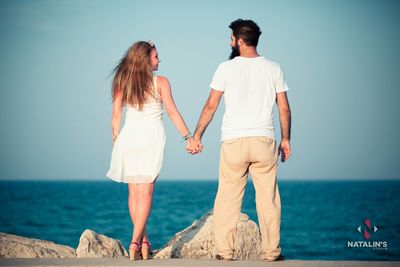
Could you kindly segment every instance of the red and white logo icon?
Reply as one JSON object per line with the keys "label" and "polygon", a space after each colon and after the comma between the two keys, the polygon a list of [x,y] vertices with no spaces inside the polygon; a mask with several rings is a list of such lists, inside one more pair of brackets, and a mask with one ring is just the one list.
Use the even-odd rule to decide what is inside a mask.
{"label": "red and white logo icon", "polygon": [[[363,233],[364,238],[367,240],[371,237],[372,230],[374,234],[379,229],[375,226],[372,226],[370,219],[366,218],[363,223],[364,227],[360,226],[357,229],[358,232]],[[361,229],[364,228],[363,230]]]}

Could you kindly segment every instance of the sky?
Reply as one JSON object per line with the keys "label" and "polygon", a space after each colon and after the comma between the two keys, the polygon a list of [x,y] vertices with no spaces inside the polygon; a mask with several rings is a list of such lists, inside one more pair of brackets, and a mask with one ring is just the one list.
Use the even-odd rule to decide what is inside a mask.
{"label": "sky", "polygon": [[[261,55],[280,64],[289,87],[288,96],[292,112],[292,155],[289,161],[279,164],[278,180],[308,179],[400,179],[400,170],[398,157],[400,129],[398,101],[400,97],[398,81],[400,66],[400,16],[400,4],[396,1],[140,1],[39,1],[4,1],[0,1],[0,119],[1,125],[0,180],[50,179],[55,180],[109,180],[106,176],[111,160],[111,72],[128,48],[138,40],[150,40],[156,44],[161,61],[158,72],[170,80],[175,101],[187,124],[193,133],[201,111],[210,91],[209,84],[217,66],[228,58],[230,51],[230,22],[239,18],[254,20],[262,30],[258,50]],[[180,135],[164,112],[164,120],[167,131],[167,141],[164,164],[159,180],[217,180],[220,142],[220,130],[224,108],[223,101],[203,138],[204,150],[202,154],[193,156],[186,153]],[[276,136],[280,136],[278,114],[275,109]]]}

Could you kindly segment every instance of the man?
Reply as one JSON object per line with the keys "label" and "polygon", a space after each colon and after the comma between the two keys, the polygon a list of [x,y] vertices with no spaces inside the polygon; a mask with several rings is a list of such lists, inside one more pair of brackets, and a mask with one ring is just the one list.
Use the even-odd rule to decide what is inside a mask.
{"label": "man", "polygon": [[[256,192],[256,205],[262,240],[262,257],[269,262],[284,259],[280,254],[280,229],[281,207],[280,197],[277,182],[277,165],[279,153],[281,153],[281,161],[284,162],[290,158],[290,140],[291,114],[286,92],[288,89],[280,66],[276,63],[268,60],[258,54],[256,49],[261,32],[256,23],[250,20],[238,19],[229,25],[232,30],[231,41],[232,52],[230,60],[219,65],[211,83],[211,92],[202,112],[195,132],[193,146],[187,150],[200,153],[202,149],[201,138],[206,128],[211,121],[222,96],[225,96],[226,111],[223,117],[219,173],[219,184],[214,206],[214,229],[215,241],[218,252],[217,259],[233,260],[236,227],[240,212],[248,174],[250,171]],[[281,142],[278,148],[276,143],[273,116],[273,108],[275,101],[278,107],[281,131]]]}

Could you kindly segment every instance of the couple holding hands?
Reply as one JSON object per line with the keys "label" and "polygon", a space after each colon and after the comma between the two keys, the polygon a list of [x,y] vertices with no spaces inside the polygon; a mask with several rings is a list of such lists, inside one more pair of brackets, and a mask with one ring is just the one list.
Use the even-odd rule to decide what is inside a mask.
{"label": "couple holding hands", "polygon": [[[129,247],[130,260],[148,259],[151,254],[151,248],[146,226],[151,209],[154,184],[162,168],[166,138],[162,116],[164,108],[175,127],[186,141],[186,150],[192,154],[200,153],[203,147],[201,141],[202,135],[211,121],[224,94],[226,109],[223,119],[219,169],[219,184],[214,206],[214,230],[215,244],[218,250],[217,259],[233,260],[236,229],[249,172],[251,174],[256,193],[256,206],[262,241],[262,257],[268,261],[281,260],[280,236],[281,204],[277,181],[277,170],[279,153],[283,163],[291,156],[290,141],[291,114],[287,96],[287,87],[282,70],[278,64],[259,55],[257,51],[258,42],[261,31],[257,24],[250,20],[237,19],[228,26],[232,31],[230,44],[232,49],[229,61],[221,63],[216,70],[211,83],[211,91],[200,116],[195,132],[191,134],[174,102],[169,82],[166,77],[154,75],[160,61],[155,45],[150,42],[141,41],[133,44],[116,67],[112,87],[113,108],[112,113],[112,137],[113,145],[110,168],[106,176],[115,181],[128,183],[128,206],[133,226],[132,241]],[[278,108],[281,132],[280,145],[276,143],[273,115],[273,108],[276,102]],[[125,124],[120,132],[123,105],[126,105]]]}

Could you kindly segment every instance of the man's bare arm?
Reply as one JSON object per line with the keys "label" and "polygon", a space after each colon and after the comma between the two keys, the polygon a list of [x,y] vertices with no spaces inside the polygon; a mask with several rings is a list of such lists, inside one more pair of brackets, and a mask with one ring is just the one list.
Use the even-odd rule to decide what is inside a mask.
{"label": "man's bare arm", "polygon": [[277,93],[277,97],[276,100],[278,108],[279,114],[280,123],[281,131],[281,135],[282,139],[285,139],[290,140],[291,122],[291,112],[286,92],[281,92],[283,93]]}
{"label": "man's bare arm", "polygon": [[205,104],[200,117],[194,134],[194,138],[200,141],[207,127],[212,120],[215,113],[218,107],[221,98],[224,92],[212,89],[208,98]]}
{"label": "man's bare arm", "polygon": [[279,149],[280,153],[282,153],[281,156],[281,161],[284,162],[289,159],[291,152],[290,144],[291,132],[291,112],[286,92],[280,92],[282,93],[277,93],[276,102],[278,107],[280,124],[281,130],[281,143]]}

